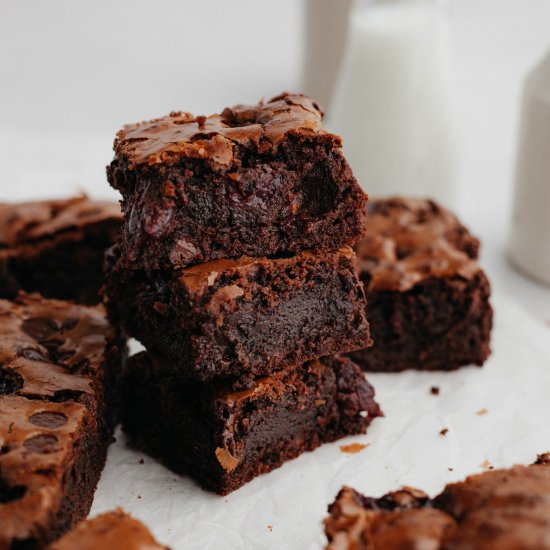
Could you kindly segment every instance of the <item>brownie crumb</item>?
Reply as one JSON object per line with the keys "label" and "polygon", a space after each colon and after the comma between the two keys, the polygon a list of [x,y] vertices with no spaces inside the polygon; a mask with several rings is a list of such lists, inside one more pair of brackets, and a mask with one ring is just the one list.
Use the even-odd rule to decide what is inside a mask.
{"label": "brownie crumb", "polygon": [[480,465],[482,468],[490,470],[494,469],[494,467],[486,458]]}
{"label": "brownie crumb", "polygon": [[448,432],[449,431],[448,428],[445,428],[443,429],[439,432],[441,436],[445,436]]}
{"label": "brownie crumb", "polygon": [[267,525],[267,528],[271,533],[273,529],[273,525],[269,524],[271,525]]}
{"label": "brownie crumb", "polygon": [[440,394],[440,388],[436,386],[432,386],[430,390],[430,392],[432,395],[436,395],[436,396]]}
{"label": "brownie crumb", "polygon": [[350,443],[352,444],[342,445],[340,446],[340,450],[344,453],[348,453],[352,454],[357,453],[368,447],[368,444],[354,443]]}
{"label": "brownie crumb", "polygon": [[544,464],[550,464],[550,452],[546,452],[538,455],[535,464],[539,465]]}
{"label": "brownie crumb", "polygon": [[488,410],[486,408],[482,408],[476,412],[476,415],[480,416],[484,415],[488,413]]}
{"label": "brownie crumb", "polygon": [[450,467],[448,467],[448,471],[452,472],[453,470],[454,472],[454,468]]}

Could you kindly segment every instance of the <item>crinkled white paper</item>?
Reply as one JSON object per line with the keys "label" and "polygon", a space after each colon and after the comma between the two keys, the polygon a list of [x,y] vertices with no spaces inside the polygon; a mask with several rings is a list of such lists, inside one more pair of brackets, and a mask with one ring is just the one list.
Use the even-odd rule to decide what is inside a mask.
{"label": "crinkled white paper", "polygon": [[[178,477],[147,456],[129,449],[122,434],[118,432],[96,495],[92,515],[119,505],[146,523],[160,541],[177,550],[214,548],[235,549],[320,549],[323,545],[322,521],[327,507],[343,484],[348,484],[369,495],[376,496],[404,485],[417,486],[432,494],[439,492],[445,483],[482,470],[490,465],[504,467],[533,461],[538,453],[550,450],[550,327],[543,327],[508,298],[499,295],[493,299],[495,314],[491,358],[483,368],[470,367],[450,373],[430,373],[408,372],[391,375],[369,374],[386,417],[374,421],[365,436],[351,437],[305,454],[271,473],[260,477],[225,498],[201,490],[191,479]],[[344,454],[339,445],[352,442],[369,444],[360,453]],[[441,388],[438,396],[429,392],[432,385]]]}

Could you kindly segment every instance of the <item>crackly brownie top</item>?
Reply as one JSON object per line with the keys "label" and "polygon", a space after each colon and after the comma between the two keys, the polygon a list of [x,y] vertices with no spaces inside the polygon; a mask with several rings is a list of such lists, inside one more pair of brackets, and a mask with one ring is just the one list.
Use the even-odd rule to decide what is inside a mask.
{"label": "crackly brownie top", "polygon": [[0,299],[0,355],[1,395],[14,394],[34,399],[63,400],[63,396],[70,396],[70,400],[77,400],[80,395],[93,393],[93,380],[101,376],[107,339],[113,336],[113,331],[108,322],[102,306],[89,307],[56,300],[45,299],[38,295],[21,293],[15,302]]}
{"label": "crackly brownie top", "polygon": [[505,470],[495,470],[468,477],[465,481],[448,485],[438,497],[431,499],[421,491],[407,488],[377,499],[366,497],[347,487],[343,488],[335,501],[329,508],[330,515],[325,521],[325,530],[330,542],[328,546],[329,550],[393,549],[426,548],[432,550],[447,550],[465,548],[480,550],[497,548],[501,550],[550,549],[550,469],[546,461],[539,461],[531,466],[518,466]]}
{"label": "crackly brownie top", "polygon": [[46,525],[48,515],[62,497],[62,478],[74,457],[75,445],[84,423],[88,423],[97,406],[94,380],[101,377],[106,343],[110,330],[103,308],[81,306],[22,293],[15,302],[0,299],[0,522],[1,526],[0,545],[7,540],[30,537],[37,534],[29,531],[34,526]]}
{"label": "crackly brownie top", "polygon": [[207,159],[213,168],[228,168],[235,163],[235,146],[251,147],[260,152],[265,152],[274,147],[289,133],[327,133],[322,127],[323,112],[316,102],[303,95],[285,93],[266,102],[261,102],[256,105],[238,105],[223,110],[221,114],[215,114],[208,116],[194,116],[190,113],[174,112],[167,116],[140,123],[125,126],[117,135],[114,146],[116,156],[127,160],[130,167],[143,164],[150,165],[173,162],[180,157]]}
{"label": "crackly brownie top", "polygon": [[361,271],[369,276],[368,290],[396,290],[405,291],[427,278],[459,275],[468,279],[475,275],[480,269],[475,260],[480,242],[470,235],[454,215],[430,200],[399,198],[371,200],[368,202],[367,236],[356,244],[356,250]]}
{"label": "crackly brownie top", "polygon": [[83,195],[67,199],[10,204],[6,203],[0,203],[0,248],[11,247],[36,241],[65,231],[79,229],[106,220],[122,221],[122,216],[119,204],[114,202],[94,201]]}
{"label": "crackly brownie top", "polygon": [[47,550],[73,550],[77,548],[81,550],[113,549],[122,550],[169,550],[164,546],[160,545],[142,523],[120,509],[102,514],[92,519],[80,522],[76,528],[49,546]]}
{"label": "crackly brownie top", "polygon": [[38,537],[38,530],[46,528],[51,510],[58,507],[63,497],[63,480],[74,459],[75,446],[89,414],[83,405],[71,402],[54,403],[40,400],[36,401],[15,395],[2,395],[0,399],[0,489],[0,548],[8,548],[11,541]]}

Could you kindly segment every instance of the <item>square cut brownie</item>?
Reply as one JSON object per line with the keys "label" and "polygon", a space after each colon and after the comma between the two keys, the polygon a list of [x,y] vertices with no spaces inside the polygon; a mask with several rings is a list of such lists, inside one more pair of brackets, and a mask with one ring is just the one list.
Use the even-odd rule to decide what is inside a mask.
{"label": "square cut brownie", "polygon": [[92,519],[80,522],[76,528],[49,546],[47,550],[169,550],[169,548],[158,543],[150,532],[142,523],[120,509],[104,513]]}
{"label": "square cut brownie", "polygon": [[117,241],[122,223],[122,215],[118,203],[95,201],[83,196],[70,199],[23,203],[0,204],[0,298],[13,298],[19,290],[38,292],[47,297],[72,300],[81,303],[92,304],[100,302],[99,291],[102,281],[103,252]]}
{"label": "square cut brownie", "polygon": [[175,380],[167,366],[144,351],[129,359],[122,386],[122,424],[133,445],[146,451],[176,472],[188,474],[207,489],[223,494],[233,491],[260,474],[271,471],[291,459],[322,444],[348,435],[364,433],[368,424],[382,413],[374,399],[374,391],[357,366],[348,359],[335,357],[312,361],[257,380],[249,389],[236,391],[230,386],[219,381],[206,384],[190,380]]}
{"label": "square cut brownie", "polygon": [[492,324],[492,309],[489,302],[490,288],[488,279],[476,261],[479,243],[452,214],[431,201],[415,199],[394,198],[369,201],[368,235],[355,246],[368,303],[367,310],[373,344],[371,348],[353,353],[352,358],[368,371],[400,371],[406,369],[435,370],[449,370],[471,364],[482,365],[490,353],[489,343]]}
{"label": "square cut brownie", "polygon": [[515,466],[511,469],[495,470],[468,477],[464,482],[448,484],[441,494],[432,500],[420,490],[407,488],[376,498],[366,497],[345,486],[329,509],[330,516],[325,520],[325,532],[329,541],[327,550],[374,550],[424,548],[432,550],[550,550],[550,467],[544,459],[530,466]]}
{"label": "square cut brownie", "polygon": [[329,251],[354,243],[364,232],[366,196],[361,190],[342,154],[342,139],[322,128],[322,111],[314,101],[300,94],[284,94],[264,103],[226,108],[221,114],[195,117],[188,113],[172,113],[166,117],[127,126],[117,134],[114,146],[115,157],[108,169],[108,178],[111,185],[122,193],[125,219],[124,246],[130,265],[151,269],[186,266],[218,259],[238,258],[243,255],[258,257],[309,250]]}
{"label": "square cut brownie", "polygon": [[243,385],[254,378],[325,355],[358,349],[368,344],[369,334],[365,311],[364,291],[357,274],[355,256],[348,246],[336,252],[316,255],[306,252],[287,258],[274,259],[243,257],[237,260],[219,260],[172,272],[162,271],[127,270],[115,254],[112,259],[113,265],[106,277],[106,303],[113,322],[119,322],[149,350],[168,359],[183,375],[205,381],[217,377],[239,379]]}
{"label": "square cut brownie", "polygon": [[38,295],[20,294],[15,302],[0,301],[0,548],[40,548],[59,536],[88,514],[112,437],[115,414],[115,389],[125,355],[125,342],[109,324],[102,306],[79,306],[66,302],[45,299]]}

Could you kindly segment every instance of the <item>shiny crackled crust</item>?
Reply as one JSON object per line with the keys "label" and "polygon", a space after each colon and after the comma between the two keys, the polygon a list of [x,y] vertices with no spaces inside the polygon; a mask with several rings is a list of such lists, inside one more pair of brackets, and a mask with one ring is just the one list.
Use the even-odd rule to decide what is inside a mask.
{"label": "shiny crackled crust", "polygon": [[325,520],[325,531],[329,541],[328,550],[369,550],[423,548],[434,550],[458,550],[468,548],[479,550],[542,550],[550,548],[550,468],[543,456],[532,466],[518,466],[505,470],[495,470],[468,477],[465,481],[447,485],[441,494],[434,499],[415,489],[406,488],[377,499],[366,497],[345,486],[329,509],[330,516]]}
{"label": "shiny crackled crust", "polygon": [[237,148],[244,147],[263,153],[273,148],[289,133],[327,133],[322,127],[323,112],[316,102],[301,94],[284,94],[268,101],[253,105],[237,105],[231,108],[226,108],[222,113],[208,116],[194,116],[190,113],[174,112],[167,116],[140,123],[128,125],[118,132],[114,145],[115,155],[119,158],[127,159],[131,167],[143,164],[173,163],[178,157],[205,159],[214,169],[227,169],[239,162]]}
{"label": "shiny crackled crust", "polygon": [[122,242],[129,269],[181,268],[219,259],[235,259],[245,255],[253,257],[278,255],[308,250],[330,251],[345,245],[352,245],[364,234],[367,197],[360,188],[343,156],[341,138],[321,128],[322,113],[314,101],[299,94],[284,94],[267,102],[249,106],[239,105],[207,118],[178,114],[129,126],[119,133],[114,145],[115,158],[107,169],[109,183],[122,194],[125,220]]}
{"label": "shiny crackled crust", "polygon": [[456,275],[469,280],[481,271],[475,260],[478,254],[479,242],[475,237],[471,236],[454,215],[432,201],[397,197],[388,199],[371,199],[368,206],[368,232],[364,239],[357,243],[356,250],[361,271],[364,275],[367,291],[378,290],[392,290],[405,291],[410,289],[415,285],[432,277],[446,277]]}
{"label": "shiny crackled crust", "polygon": [[7,249],[35,244],[43,239],[63,238],[64,233],[72,232],[72,238],[78,232],[89,226],[110,220],[117,224],[121,224],[122,216],[118,203],[92,200],[84,195],[68,199],[60,200],[51,200],[22,203],[0,203],[0,257],[5,254]]}
{"label": "shiny crackled crust", "polygon": [[125,550],[169,550],[167,546],[160,545],[146,527],[139,521],[120,509],[116,509],[102,514],[78,524],[76,528],[49,546],[47,550],[98,550],[102,549]]}
{"label": "shiny crackled crust", "polygon": [[123,340],[108,323],[102,307],[84,307],[31,295],[21,294],[14,303],[0,299],[0,525],[0,549],[15,544],[42,544],[55,538],[87,513],[104,460],[114,421],[114,392],[124,350]]}

